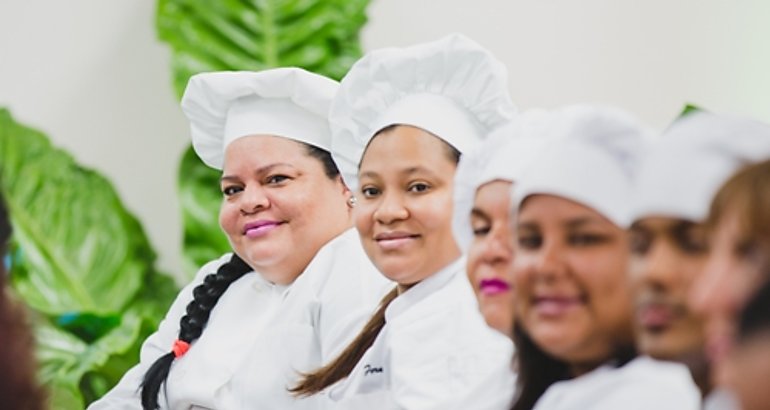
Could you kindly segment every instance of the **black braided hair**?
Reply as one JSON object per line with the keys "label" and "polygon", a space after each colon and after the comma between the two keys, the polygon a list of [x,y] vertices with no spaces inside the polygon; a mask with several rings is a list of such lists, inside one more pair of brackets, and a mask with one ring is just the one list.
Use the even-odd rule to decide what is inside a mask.
{"label": "black braided hair", "polygon": [[[200,337],[207,323],[212,310],[230,285],[253,269],[234,253],[230,261],[220,266],[216,272],[207,275],[202,283],[193,289],[193,300],[187,305],[186,314],[181,318],[178,339],[191,344]],[[159,408],[158,399],[160,388],[164,385],[175,357],[173,351],[158,358],[145,374],[141,387],[141,401],[144,410],[155,410]]]}

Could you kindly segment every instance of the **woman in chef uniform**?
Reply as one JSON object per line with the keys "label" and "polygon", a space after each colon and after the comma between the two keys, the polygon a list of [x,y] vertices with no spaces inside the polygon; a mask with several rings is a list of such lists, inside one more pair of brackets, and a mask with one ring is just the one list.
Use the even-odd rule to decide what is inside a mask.
{"label": "woman in chef uniform", "polygon": [[507,93],[506,69],[491,54],[463,36],[453,35],[440,40],[401,49],[392,48],[371,52],[355,64],[344,79],[330,112],[333,133],[332,152],[356,196],[355,224],[366,252],[384,276],[398,283],[363,330],[341,355],[323,368],[306,376],[294,391],[301,395],[312,395],[331,387],[327,393],[335,403],[334,409],[454,409],[462,397],[475,393],[478,400],[473,409],[506,408],[514,389],[510,363],[512,347],[510,340],[487,326],[478,310],[474,294],[464,272],[465,262],[452,234],[453,178],[460,153],[483,140],[488,132],[512,117],[514,108]]}
{"label": "woman in chef uniform", "polygon": [[612,108],[573,106],[553,112],[547,129],[540,130],[550,138],[547,144],[513,190],[513,205],[516,209],[514,279],[517,320],[513,329],[517,348],[519,393],[513,409],[561,410],[574,409],[698,409],[700,404],[700,395],[685,366],[673,363],[655,362],[648,358],[636,358],[632,326],[632,306],[627,277],[629,253],[626,229],[630,222],[632,182],[638,157],[645,150],[646,138],[639,125],[623,112]]}
{"label": "woman in chef uniform", "polygon": [[297,381],[299,372],[307,372],[333,357],[353,338],[390,286],[367,260],[351,224],[351,196],[330,156],[330,135],[326,113],[339,84],[334,81],[293,67],[255,72],[226,72],[199,74],[191,78],[182,100],[182,109],[190,120],[194,150],[208,166],[222,170],[220,224],[235,251],[205,265],[190,284],[181,291],[159,328],[142,346],[140,363],[129,371],[117,386],[90,408],[199,409],[305,409],[319,406],[314,400],[296,400],[286,389]]}
{"label": "woman in chef uniform", "polygon": [[484,143],[463,154],[455,178],[455,202],[453,228],[459,246],[467,255],[467,274],[478,299],[479,308],[489,326],[512,338],[514,307],[512,279],[513,238],[510,226],[510,199],[511,187],[537,155],[537,151],[545,144],[545,138],[530,138],[533,129],[547,126],[543,121],[549,118],[543,110],[533,110],[516,116],[511,122],[492,133]]}

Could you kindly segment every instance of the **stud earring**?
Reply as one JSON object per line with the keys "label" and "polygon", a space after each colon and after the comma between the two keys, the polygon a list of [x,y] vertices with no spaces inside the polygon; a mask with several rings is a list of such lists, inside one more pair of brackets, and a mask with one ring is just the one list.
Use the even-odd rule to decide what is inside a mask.
{"label": "stud earring", "polygon": [[357,200],[355,196],[352,196],[347,199],[347,203],[350,208],[352,208],[356,206]]}

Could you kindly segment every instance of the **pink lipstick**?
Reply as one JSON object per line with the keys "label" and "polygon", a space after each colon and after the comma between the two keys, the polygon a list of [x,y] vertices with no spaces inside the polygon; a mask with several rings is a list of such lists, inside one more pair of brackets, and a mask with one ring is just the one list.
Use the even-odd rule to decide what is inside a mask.
{"label": "pink lipstick", "polygon": [[382,249],[387,250],[395,250],[406,246],[412,242],[419,235],[415,235],[404,232],[387,232],[376,235],[374,239],[379,245]]}
{"label": "pink lipstick", "polygon": [[506,282],[502,280],[495,278],[489,279],[482,279],[479,283],[479,289],[482,294],[487,295],[494,295],[507,292],[510,290],[510,285]]}
{"label": "pink lipstick", "polygon": [[543,296],[534,298],[535,311],[541,315],[547,317],[558,317],[563,315],[570,311],[573,308],[578,306],[583,301],[577,297],[557,296]]}
{"label": "pink lipstick", "polygon": [[243,234],[250,238],[256,238],[261,237],[267,234],[276,228],[282,223],[275,221],[260,220],[262,221],[257,221],[246,224],[243,229]]}

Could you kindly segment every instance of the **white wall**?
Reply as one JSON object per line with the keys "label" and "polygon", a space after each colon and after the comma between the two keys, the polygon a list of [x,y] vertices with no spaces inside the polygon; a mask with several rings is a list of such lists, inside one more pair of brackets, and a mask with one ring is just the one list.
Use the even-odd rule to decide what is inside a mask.
{"label": "white wall", "polygon": [[155,40],[153,17],[155,2],[151,0],[78,0],[64,1],[26,0],[0,0],[0,106],[8,106],[18,120],[40,129],[50,137],[54,144],[71,152],[81,164],[97,169],[113,182],[126,206],[139,217],[159,256],[160,267],[169,272],[181,272],[181,220],[176,193],[176,171],[180,157],[189,140],[186,123],[170,86],[169,53],[166,47]]}
{"label": "white wall", "polygon": [[370,8],[370,23],[364,31],[365,44],[368,49],[391,45],[407,45],[414,42],[433,39],[452,31],[463,32],[488,48],[509,67],[512,97],[521,107],[552,107],[568,103],[589,102],[614,104],[631,111],[652,125],[661,129],[688,100],[719,112],[730,112],[770,119],[770,0],[519,0],[378,0]]}
{"label": "white wall", "polygon": [[[770,120],[770,2],[765,0],[374,0],[370,8],[370,21],[362,36],[367,49],[430,40],[452,31],[463,32],[493,51],[509,68],[512,96],[521,108],[552,107],[567,103],[592,102],[615,104],[633,112],[658,129],[664,127],[687,100],[716,111],[748,115]],[[187,128],[170,87],[169,51],[155,40],[153,24],[154,0],[72,0],[65,2],[37,0],[0,0],[0,106],[8,106],[17,118],[46,132],[57,145],[71,151],[80,163],[99,170],[114,182],[125,204],[139,217],[160,255],[160,268],[170,272],[180,272],[181,231],[175,180],[178,161],[188,142]]]}

